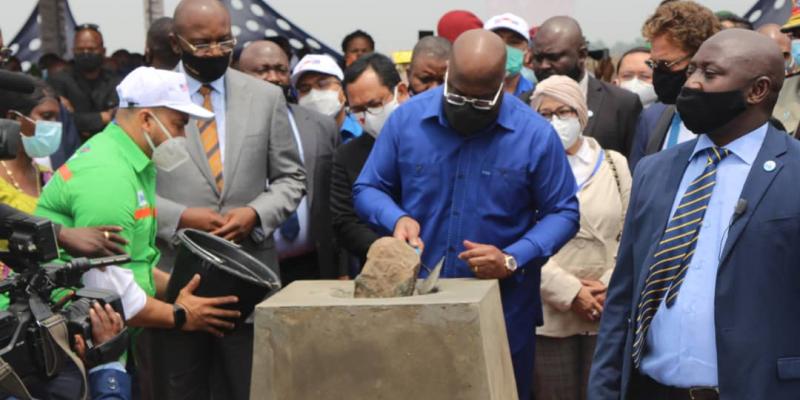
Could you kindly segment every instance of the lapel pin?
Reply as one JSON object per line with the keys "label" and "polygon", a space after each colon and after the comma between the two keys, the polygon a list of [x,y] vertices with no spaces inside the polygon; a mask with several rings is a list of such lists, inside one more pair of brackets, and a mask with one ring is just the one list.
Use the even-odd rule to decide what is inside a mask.
{"label": "lapel pin", "polygon": [[765,162],[763,166],[764,171],[769,172],[771,172],[775,170],[776,168],[776,162],[772,160],[769,160]]}

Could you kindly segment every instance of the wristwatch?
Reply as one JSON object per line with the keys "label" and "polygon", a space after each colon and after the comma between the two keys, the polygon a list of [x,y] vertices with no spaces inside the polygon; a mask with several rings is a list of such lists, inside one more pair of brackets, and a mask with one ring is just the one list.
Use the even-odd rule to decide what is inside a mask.
{"label": "wristwatch", "polygon": [[173,308],[174,328],[180,330],[186,321],[186,311],[181,305],[177,304],[173,304]]}
{"label": "wristwatch", "polygon": [[517,270],[518,266],[516,259],[512,256],[507,254],[505,254],[505,266],[508,271],[513,274],[516,270]]}

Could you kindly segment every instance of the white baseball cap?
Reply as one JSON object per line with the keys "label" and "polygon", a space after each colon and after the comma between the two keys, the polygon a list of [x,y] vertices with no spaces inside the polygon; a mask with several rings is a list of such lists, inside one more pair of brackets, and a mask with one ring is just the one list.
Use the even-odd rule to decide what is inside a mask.
{"label": "white baseball cap", "polygon": [[133,107],[139,108],[148,107],[165,107],[202,119],[209,119],[215,116],[212,112],[195,104],[191,100],[187,83],[184,74],[166,70],[162,70],[149,67],[139,67],[128,74],[116,88],[119,100],[119,109]]}
{"label": "white baseball cap", "polygon": [[341,81],[344,79],[344,75],[341,69],[333,58],[327,55],[309,54],[301,59],[297,64],[294,69],[291,77],[292,85],[295,86],[299,78],[306,72],[316,72],[329,75],[334,76]]}
{"label": "white baseball cap", "polygon": [[484,25],[484,29],[492,31],[499,29],[507,29],[515,32],[519,34],[528,41],[530,41],[530,29],[528,24],[525,20],[518,16],[510,13],[506,13],[491,17]]}

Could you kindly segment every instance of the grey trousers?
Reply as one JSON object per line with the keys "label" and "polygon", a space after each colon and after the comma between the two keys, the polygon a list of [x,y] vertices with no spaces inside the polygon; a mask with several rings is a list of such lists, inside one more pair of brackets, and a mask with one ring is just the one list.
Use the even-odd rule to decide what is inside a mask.
{"label": "grey trousers", "polygon": [[536,344],[535,364],[533,381],[536,400],[585,400],[592,359],[596,343],[596,335],[578,335],[565,338],[554,338],[536,335]]}

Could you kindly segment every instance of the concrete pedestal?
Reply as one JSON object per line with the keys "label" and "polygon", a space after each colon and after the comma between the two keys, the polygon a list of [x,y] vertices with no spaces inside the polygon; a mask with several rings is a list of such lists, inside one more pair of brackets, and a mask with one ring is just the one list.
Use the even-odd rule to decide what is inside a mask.
{"label": "concrete pedestal", "polygon": [[439,283],[439,291],[428,295],[396,298],[368,299],[352,299],[353,281],[297,281],[256,307],[254,353],[251,398],[283,400],[382,400],[387,399],[453,400],[516,400],[517,394],[497,282],[466,279],[441,279]]}

